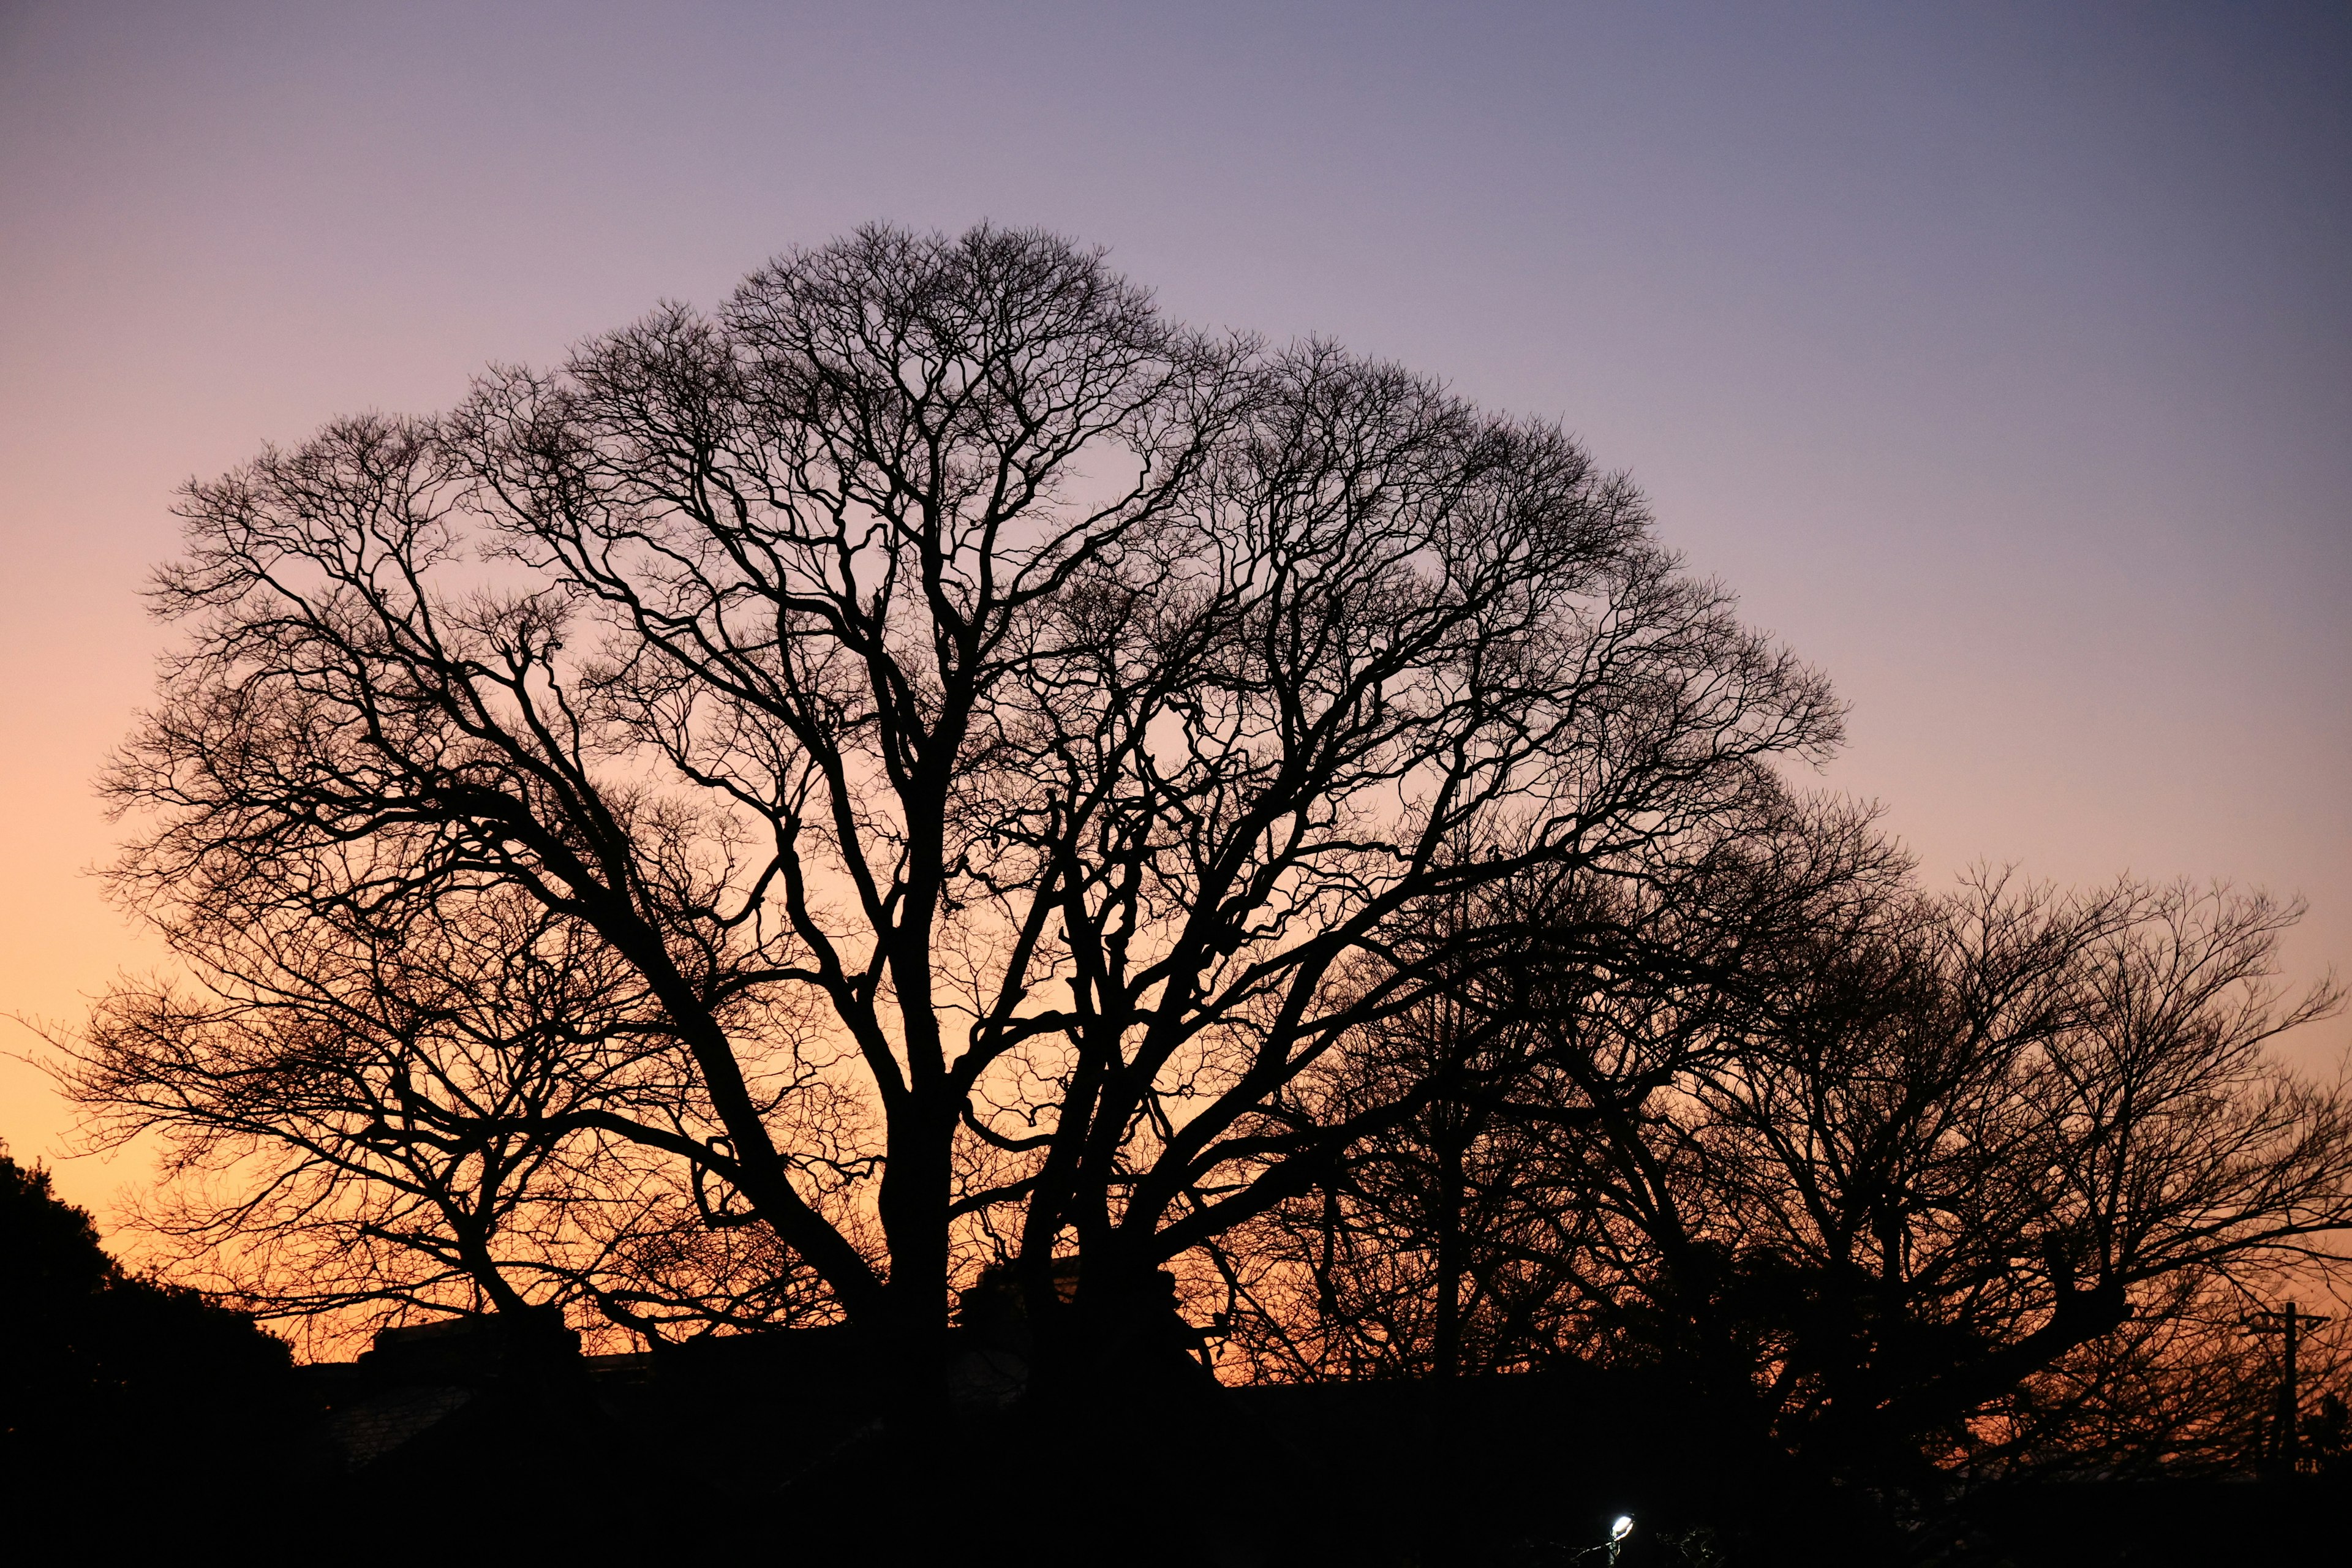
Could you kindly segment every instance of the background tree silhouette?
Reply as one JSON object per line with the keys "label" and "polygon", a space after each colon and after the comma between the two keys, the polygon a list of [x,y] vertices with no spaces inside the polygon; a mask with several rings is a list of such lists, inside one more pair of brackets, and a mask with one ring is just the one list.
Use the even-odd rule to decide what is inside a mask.
{"label": "background tree silhouette", "polygon": [[301,1323],[322,1350],[403,1313],[587,1307],[590,1318],[645,1332],[803,1321],[812,1310],[813,1281],[755,1228],[720,1224],[676,1170],[596,1130],[560,1130],[601,1109],[658,1116],[678,1098],[657,1016],[627,972],[577,926],[506,891],[360,919],[340,912],[207,925],[204,993],[182,985],[123,986],[107,997],[82,1035],[58,1038],[68,1092],[94,1110],[84,1135],[100,1150],[151,1133],[163,1140],[165,1182],[131,1218],[177,1257],[181,1275],[226,1291],[249,1308]]}
{"label": "background tree silhouette", "polygon": [[[2352,1220],[2352,1110],[2340,1092],[2303,1083],[2266,1058],[2264,1042],[2339,1006],[2332,984],[2283,1005],[2271,984],[2276,939],[2296,912],[2261,896],[2128,883],[2072,900],[1993,877],[1950,899],[1922,899],[1853,817],[1797,921],[1746,921],[1741,963],[1651,979],[1572,970],[1542,977],[1547,1004],[1524,1011],[1531,1070],[1492,1099],[1412,1122],[1356,1147],[1324,1184],[1261,1226],[1235,1322],[1262,1376],[1312,1377],[1592,1364],[1664,1368],[1771,1445],[1845,1474],[1915,1482],[1928,1464],[2009,1474],[2026,1463],[2079,1469],[2245,1461],[2273,1377],[2242,1330],[2246,1306],[2295,1279],[2315,1286],[2341,1264],[2336,1238]],[[1447,1292],[1473,1303],[1474,1333],[1448,1344]]]}

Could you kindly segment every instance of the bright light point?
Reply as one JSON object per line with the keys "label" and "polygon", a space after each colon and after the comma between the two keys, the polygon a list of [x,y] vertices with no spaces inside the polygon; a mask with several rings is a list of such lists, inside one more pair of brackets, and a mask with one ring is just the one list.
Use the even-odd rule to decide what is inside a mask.
{"label": "bright light point", "polygon": [[1633,1519],[1629,1515],[1620,1515],[1613,1521],[1611,1529],[1611,1541],[1621,1542],[1630,1533],[1633,1524]]}

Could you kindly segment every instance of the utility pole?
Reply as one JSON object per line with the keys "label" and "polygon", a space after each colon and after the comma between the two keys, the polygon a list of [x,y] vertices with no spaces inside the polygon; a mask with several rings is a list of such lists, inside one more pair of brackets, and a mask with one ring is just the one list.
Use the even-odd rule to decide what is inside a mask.
{"label": "utility pole", "polygon": [[2283,1339],[2282,1378],[2278,1394],[2273,1440],[2267,1457],[2276,1474],[2294,1476],[2300,1458],[2300,1405],[2298,1382],[2297,1347],[2302,1332],[2327,1321],[2324,1315],[2299,1313],[2296,1303],[2290,1300],[2282,1310],[2259,1310],[2242,1321],[2254,1334],[2280,1334]]}

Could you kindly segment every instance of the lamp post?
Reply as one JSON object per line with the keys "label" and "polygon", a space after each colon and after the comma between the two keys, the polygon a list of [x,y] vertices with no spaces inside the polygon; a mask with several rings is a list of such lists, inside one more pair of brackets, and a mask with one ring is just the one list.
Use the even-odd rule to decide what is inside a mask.
{"label": "lamp post", "polygon": [[1609,1561],[1612,1565],[1616,1563],[1622,1544],[1631,1532],[1633,1526],[1633,1520],[1630,1514],[1621,1514],[1612,1521],[1608,1543]]}

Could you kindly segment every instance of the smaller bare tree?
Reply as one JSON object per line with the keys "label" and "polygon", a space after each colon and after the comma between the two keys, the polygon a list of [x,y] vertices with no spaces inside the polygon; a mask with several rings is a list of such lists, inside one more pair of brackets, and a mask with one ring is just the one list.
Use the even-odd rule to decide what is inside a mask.
{"label": "smaller bare tree", "polygon": [[1235,1352],[1258,1375],[1278,1377],[1436,1375],[1528,1369],[1582,1349],[1603,1282],[1633,1276],[1661,1227],[1673,1224],[1678,1184],[1637,1183],[1633,1171],[1591,1168],[1617,1158],[1604,1128],[1622,1127],[1624,1148],[1653,1155],[1639,1129],[1691,1074],[1736,1044],[1791,951],[1871,920],[1899,889],[1909,863],[1874,831],[1873,812],[1834,799],[1772,796],[1717,825],[1713,840],[1685,861],[1640,882],[1581,876],[1514,882],[1455,921],[1506,937],[1438,998],[1366,1032],[1318,1082],[1335,1105],[1382,1101],[1407,1082],[1442,1085],[1419,1114],[1360,1141],[1314,1191],[1279,1210],[1224,1257]]}
{"label": "smaller bare tree", "polygon": [[1316,1199],[1288,1207],[1255,1270],[1230,1270],[1246,1292],[1242,1350],[1260,1370],[1286,1377],[1439,1372],[1463,1365],[1442,1305],[1458,1278],[1483,1320],[1471,1364],[1508,1369],[1559,1357],[1666,1368],[1717,1401],[1751,1410],[1758,1433],[1833,1468],[2057,1464],[2069,1456],[2218,1454],[2242,1439],[2254,1352],[2224,1333],[2220,1304],[2327,1272],[2352,1213],[2352,1103],[2280,1068],[2267,1043],[2338,1006],[2332,984],[2289,1002],[2274,987],[2276,939],[2300,911],[2258,895],[2127,883],[2071,900],[1991,876],[1950,899],[1924,899],[1902,885],[1885,853],[1821,854],[1819,877],[1780,921],[1676,921],[1665,949],[1685,960],[1633,973],[1580,961],[1546,971],[1510,1091],[1367,1143]]}
{"label": "smaller bare tree", "polygon": [[55,1037],[61,1084],[88,1114],[87,1137],[100,1150],[159,1134],[166,1180],[134,1218],[177,1268],[268,1318],[294,1321],[320,1345],[334,1345],[390,1318],[552,1305],[644,1336],[801,1320],[814,1311],[806,1274],[755,1227],[740,1226],[607,1125],[615,1115],[685,1127],[697,1122],[692,1093],[667,1065],[666,1029],[626,969],[572,924],[501,889],[432,904],[363,896],[296,915],[263,907],[171,928],[206,985],[121,985],[103,999],[84,1032]]}

